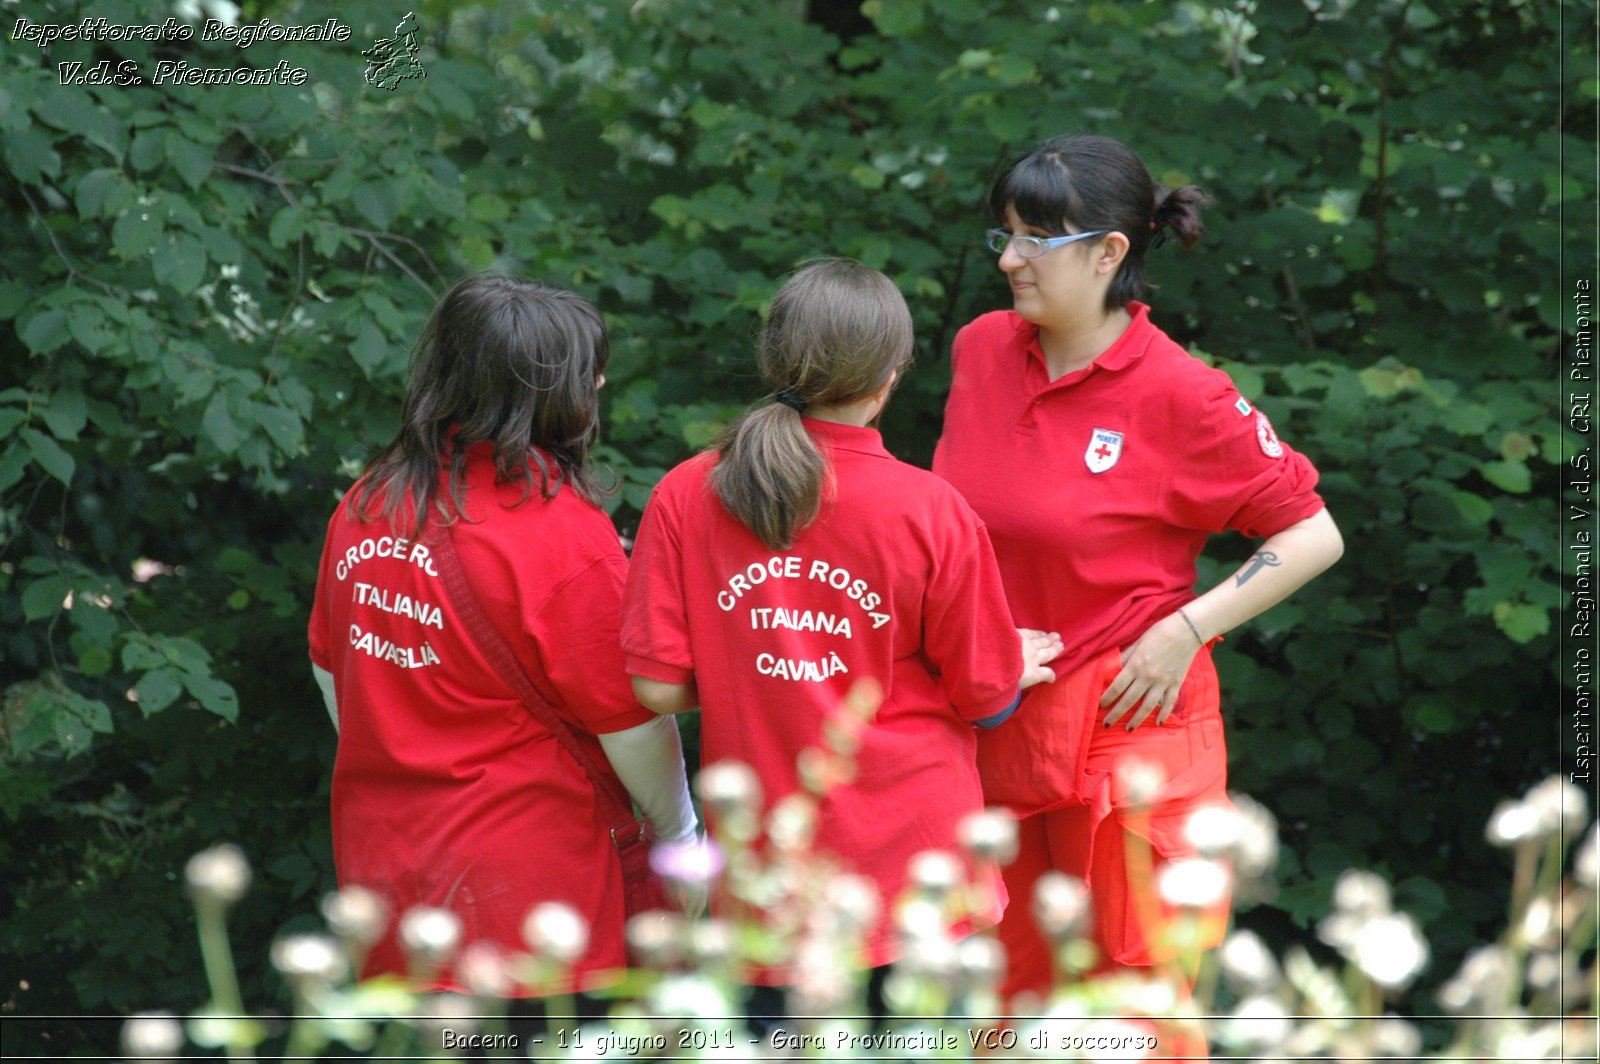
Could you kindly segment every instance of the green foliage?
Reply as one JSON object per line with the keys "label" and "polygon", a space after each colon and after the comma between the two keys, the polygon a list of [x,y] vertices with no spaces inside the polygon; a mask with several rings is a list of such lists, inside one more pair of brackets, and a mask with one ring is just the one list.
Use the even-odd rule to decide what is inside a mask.
{"label": "green foliage", "polygon": [[[1549,388],[1559,325],[1557,263],[1595,223],[1593,174],[1556,167],[1593,147],[1551,127],[1562,100],[1576,122],[1584,28],[1551,5],[1495,3],[1154,4],[867,0],[869,28],[845,41],[807,19],[799,0],[426,3],[417,8],[428,75],[389,92],[363,84],[360,49],[391,30],[394,9],[365,1],[340,7],[347,44],[186,45],[191,63],[307,68],[303,87],[63,86],[56,63],[134,60],[149,74],[162,48],[138,42],[13,45],[0,56],[0,154],[8,167],[0,267],[0,570],[5,734],[0,849],[13,895],[0,914],[0,952],[19,959],[21,1011],[67,1013],[197,999],[184,913],[163,885],[188,853],[222,837],[240,841],[266,879],[235,927],[252,958],[290,899],[330,885],[325,786],[333,742],[305,669],[304,624],[323,524],[338,493],[393,430],[408,349],[431,302],[457,274],[493,266],[579,289],[604,309],[614,337],[602,458],[619,478],[611,506],[627,530],[662,470],[706,443],[760,389],[749,355],[758,314],[789,268],[811,255],[852,254],[896,277],[916,316],[920,361],[884,424],[891,448],[915,461],[932,453],[954,330],[1007,296],[981,240],[980,192],[996,164],[1046,135],[1076,127],[1129,139],[1164,183],[1200,182],[1217,200],[1197,251],[1160,250],[1152,263],[1157,321],[1222,364],[1319,468],[1348,553],[1332,574],[1232,639],[1223,655],[1237,784],[1273,806],[1286,828],[1285,889],[1260,915],[1305,923],[1344,865],[1359,863],[1416,886],[1441,954],[1460,951],[1497,909],[1478,895],[1476,841],[1494,795],[1515,791],[1548,769],[1544,732],[1523,722],[1550,702],[1556,575],[1547,544],[1561,452]],[[161,22],[169,6],[152,0],[35,4],[34,21]],[[320,22],[325,10],[292,3],[249,3],[240,18]],[[1551,78],[1557,50],[1572,54],[1570,86]]]}

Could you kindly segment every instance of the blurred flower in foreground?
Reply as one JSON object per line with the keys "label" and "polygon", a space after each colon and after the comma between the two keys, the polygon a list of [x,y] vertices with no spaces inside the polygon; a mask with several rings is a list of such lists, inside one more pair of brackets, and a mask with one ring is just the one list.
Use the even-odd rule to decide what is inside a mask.
{"label": "blurred flower in foreground", "polygon": [[459,944],[461,933],[461,920],[450,910],[426,907],[415,907],[404,913],[399,925],[399,939],[407,955],[415,965],[429,966],[443,962],[453,956]]}
{"label": "blurred flower in foreground", "polygon": [[652,870],[665,879],[675,882],[702,886],[710,883],[722,870],[724,863],[720,848],[709,838],[696,837],[680,843],[658,843],[651,849],[650,862]]}
{"label": "blurred flower in foreground", "polygon": [[1319,924],[1319,937],[1335,948],[1378,985],[1387,989],[1402,989],[1423,969],[1429,956],[1429,948],[1416,923],[1408,914],[1392,912],[1389,885],[1381,878],[1371,873],[1351,870],[1342,874],[1336,882],[1333,899],[1336,911]]}
{"label": "blurred flower in foreground", "polygon": [[1203,909],[1220,903],[1228,896],[1229,876],[1226,869],[1216,861],[1199,858],[1186,858],[1163,865],[1157,873],[1157,891],[1167,904],[1192,909]]}
{"label": "blurred flower in foreground", "polygon": [[1202,807],[1191,813],[1185,822],[1184,831],[1185,837],[1201,857],[1217,859],[1232,854],[1241,841],[1244,829],[1243,816],[1231,806],[1219,804]]}
{"label": "blurred flower in foreground", "polygon": [[291,934],[279,938],[272,945],[270,955],[273,966],[298,988],[311,984],[336,984],[347,974],[349,967],[347,956],[334,939],[322,934]]}
{"label": "blurred flower in foreground", "polygon": [[367,948],[382,936],[387,918],[387,906],[376,893],[358,885],[349,885],[325,896],[321,904],[321,911],[330,929],[350,947]]}
{"label": "blurred flower in foreground", "polygon": [[908,867],[909,884],[920,894],[932,900],[942,902],[962,883],[964,876],[963,869],[958,859],[948,852],[940,850],[927,850],[914,855]]}
{"label": "blurred flower in foreground", "polygon": [[162,1011],[137,1013],[124,1022],[121,1033],[122,1052],[131,1061],[164,1061],[176,1059],[186,1040],[182,1024],[172,1013]]}
{"label": "blurred flower in foreground", "polygon": [[1084,935],[1087,931],[1090,915],[1090,897],[1087,886],[1082,880],[1057,872],[1051,872],[1039,877],[1034,888],[1033,913],[1038,926],[1048,938],[1059,941]]}
{"label": "blurred flower in foreground", "polygon": [[1436,998],[1448,1012],[1460,1015],[1486,1015],[1501,1008],[1509,992],[1515,968],[1514,958],[1506,947],[1495,944],[1480,947],[1469,953],[1456,975],[1440,989]]}
{"label": "blurred flower in foreground", "polygon": [[1281,983],[1281,974],[1276,960],[1257,934],[1248,930],[1238,930],[1229,935],[1220,948],[1218,958],[1222,975],[1229,987],[1242,996],[1254,992],[1270,992]]}
{"label": "blurred flower in foreground", "polygon": [[531,909],[525,918],[522,929],[523,939],[538,957],[569,965],[578,960],[587,948],[589,939],[589,929],[581,915],[571,906],[558,902],[544,902]]}
{"label": "blurred flower in foreground", "polygon": [[1119,805],[1123,803],[1137,807],[1150,805],[1158,799],[1165,782],[1163,770],[1156,764],[1133,758],[1129,758],[1117,764],[1113,777],[1115,792]]}
{"label": "blurred flower in foreground", "polygon": [[505,956],[500,947],[489,941],[478,941],[470,944],[462,950],[457,962],[457,973],[462,983],[479,999],[505,998],[514,988],[515,981]]}
{"label": "blurred flower in foreground", "polygon": [[958,838],[961,846],[974,860],[991,860],[1001,865],[1009,864],[1016,856],[1018,848],[1018,831],[1016,817],[1004,810],[991,808],[964,818],[958,826]]}
{"label": "blurred flower in foreground", "polygon": [[237,901],[247,892],[252,879],[250,867],[241,850],[229,842],[215,846],[194,855],[186,864],[186,880],[191,894],[198,903],[227,906]]}

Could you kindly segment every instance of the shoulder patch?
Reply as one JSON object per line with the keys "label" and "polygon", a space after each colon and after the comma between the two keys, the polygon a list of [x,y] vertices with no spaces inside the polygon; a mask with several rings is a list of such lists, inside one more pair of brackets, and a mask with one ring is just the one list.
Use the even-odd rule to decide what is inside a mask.
{"label": "shoulder patch", "polygon": [[1241,397],[1236,401],[1235,406],[1241,416],[1247,416],[1251,413],[1253,409],[1249,403]]}
{"label": "shoulder patch", "polygon": [[1283,447],[1265,414],[1258,411],[1256,415],[1256,430],[1258,442],[1263,453],[1271,458],[1279,458],[1283,453]]}

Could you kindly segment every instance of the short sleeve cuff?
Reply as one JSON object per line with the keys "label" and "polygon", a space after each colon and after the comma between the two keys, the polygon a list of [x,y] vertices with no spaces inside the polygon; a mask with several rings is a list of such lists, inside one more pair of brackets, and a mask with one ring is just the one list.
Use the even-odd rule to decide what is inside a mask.
{"label": "short sleeve cuff", "polygon": [[1254,534],[1260,538],[1268,538],[1326,509],[1323,499],[1314,491],[1287,501],[1281,505],[1254,517],[1249,523]]}
{"label": "short sleeve cuff", "polygon": [[657,715],[643,706],[637,706],[609,716],[596,718],[585,718],[584,723],[591,734],[598,735],[608,734],[626,730],[658,719]]}
{"label": "short sleeve cuff", "polygon": [[689,684],[694,682],[694,673],[693,669],[664,662],[636,654],[625,654],[625,669],[628,675],[670,684]]}

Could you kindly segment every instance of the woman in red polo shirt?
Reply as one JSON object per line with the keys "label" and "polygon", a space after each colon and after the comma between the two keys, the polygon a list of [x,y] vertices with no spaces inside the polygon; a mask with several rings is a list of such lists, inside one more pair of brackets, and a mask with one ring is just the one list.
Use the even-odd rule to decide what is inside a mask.
{"label": "woman in red polo shirt", "polygon": [[[392,923],[414,906],[450,909],[461,921],[460,941],[520,951],[523,919],[538,902],[563,902],[588,924],[588,946],[573,968],[579,990],[624,964],[622,878],[608,823],[587,774],[493,667],[445,589],[436,549],[448,535],[482,613],[517,658],[534,687],[570,727],[595,736],[660,838],[685,841],[695,828],[676,727],[639,706],[626,677],[617,634],[627,564],[587,463],[609,347],[597,309],[573,293],[505,275],[478,275],[457,283],[434,309],[415,351],[400,431],[343,499],[330,521],[309,629],[310,655],[339,732],[332,790],[333,843],[339,883],[366,886],[386,900]],[[372,952],[367,971],[407,973],[407,964],[391,931]],[[447,967],[435,985],[459,984]]]}
{"label": "woman in red polo shirt", "polygon": [[[1171,234],[1187,249],[1201,236],[1202,191],[1192,185],[1167,192],[1128,147],[1104,137],[1066,136],[1049,140],[1006,170],[990,189],[991,245],[1012,288],[1014,309],[982,315],[959,332],[952,352],[953,380],[933,469],[958,489],[988,526],[1016,624],[1061,632],[1066,645],[1057,686],[1036,690],[980,756],[987,791],[1023,815],[1020,858],[1005,870],[1012,899],[1029,899],[1038,875],[1055,868],[1089,881],[1096,920],[1094,935],[1106,966],[1145,966],[1162,958],[1141,927],[1155,899],[1135,896],[1154,887],[1127,879],[1124,846],[1129,823],[1149,839],[1158,862],[1188,854],[1182,826],[1192,808],[1225,801],[1226,765],[1210,644],[1283,599],[1338,560],[1342,538],[1315,490],[1316,469],[1277,437],[1266,417],[1236,391],[1228,377],[1191,356],[1152,323],[1143,297],[1145,253]],[[1010,960],[1009,992],[1046,989],[1052,976],[1048,953],[1023,904],[1015,904],[1000,927]],[[1196,598],[1196,559],[1210,534],[1227,529],[1266,540],[1233,576]],[[1127,817],[1132,796],[1114,784],[1118,766],[1131,759],[1154,763],[1168,782],[1146,816]]]}
{"label": "woman in red polo shirt", "polygon": [[[821,744],[823,725],[857,681],[869,677],[881,686],[884,701],[860,737],[855,778],[829,791],[816,826],[814,843],[877,883],[884,916],[866,943],[865,964],[880,967],[895,958],[888,916],[907,881],[907,862],[921,850],[954,848],[958,821],[983,807],[974,758],[974,726],[997,725],[1016,703],[1020,686],[1054,678],[1042,665],[1061,650],[1055,638],[1028,632],[1019,646],[983,526],[949,483],[893,458],[871,426],[912,357],[912,325],[901,293],[885,275],[849,260],[827,260],[803,267],[776,294],[760,340],[760,367],[776,395],[732,424],[716,449],[669,471],[650,499],[636,543],[624,606],[623,645],[636,690],[645,704],[665,714],[700,707],[703,762],[742,761],[757,772],[767,805],[798,789],[796,755]],[[756,974],[757,982],[786,983],[782,970]]]}

